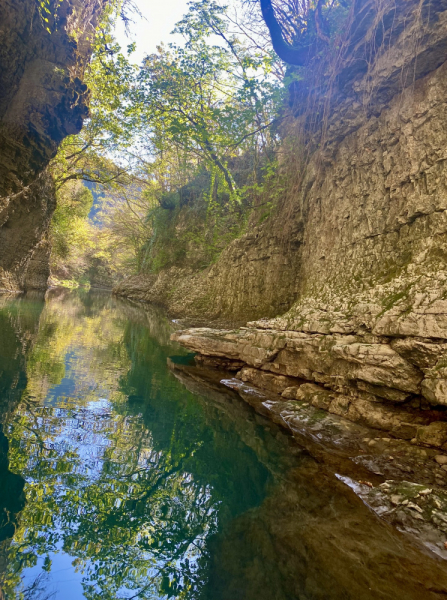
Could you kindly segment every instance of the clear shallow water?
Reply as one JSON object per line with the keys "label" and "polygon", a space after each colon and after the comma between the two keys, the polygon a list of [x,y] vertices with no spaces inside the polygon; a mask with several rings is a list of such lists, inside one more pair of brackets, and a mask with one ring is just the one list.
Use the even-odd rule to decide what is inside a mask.
{"label": "clear shallow water", "polygon": [[203,381],[194,376],[194,371],[172,369],[172,364],[187,365],[191,357],[169,341],[171,325],[158,311],[134,307],[103,294],[50,293],[45,301],[40,297],[0,298],[0,388],[2,429],[0,436],[0,585],[6,598],[73,600],[131,598],[147,599],[178,598],[193,600],[275,600],[343,598],[439,598],[447,588],[444,564],[425,553],[376,518],[348,488],[321,467],[272,424],[257,416],[235,394],[212,381]]}

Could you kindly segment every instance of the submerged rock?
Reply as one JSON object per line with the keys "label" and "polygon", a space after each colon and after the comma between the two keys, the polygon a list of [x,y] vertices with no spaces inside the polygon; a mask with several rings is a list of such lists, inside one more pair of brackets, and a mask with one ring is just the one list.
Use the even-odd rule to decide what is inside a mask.
{"label": "submerged rock", "polygon": [[[234,398],[219,387],[219,379],[225,387],[233,389],[260,414],[269,418],[289,432],[298,443],[303,461],[308,454],[315,459],[319,474],[307,475],[318,489],[318,497],[308,499],[305,509],[301,510],[302,504],[294,494],[296,490],[308,490],[309,480],[295,488],[291,479],[285,480],[280,493],[274,499],[277,519],[282,519],[281,498],[294,497],[290,512],[290,522],[284,524],[284,538],[287,531],[300,529],[299,539],[307,535],[305,522],[309,519],[309,537],[305,547],[323,548],[324,544],[317,534],[320,524],[322,537],[330,535],[332,518],[343,528],[353,526],[349,535],[364,544],[365,523],[361,524],[353,517],[353,503],[346,514],[347,522],[343,522],[342,513],[333,514],[334,506],[325,504],[328,491],[335,488],[330,475],[335,473],[340,483],[347,485],[368,507],[367,512],[380,518],[371,520],[368,531],[389,525],[406,534],[414,548],[420,546],[447,560],[447,551],[444,545],[447,538],[447,474],[436,459],[441,455],[431,447],[421,448],[406,440],[385,436],[377,431],[315,407],[303,400],[290,400],[271,391],[265,392],[232,376],[221,380],[221,372],[201,366],[186,366],[169,362],[172,371],[188,388],[206,397],[213,391],[213,398],[218,398],[224,412],[235,407]],[[406,591],[405,597],[430,597],[431,591]],[[362,555],[373,553],[378,541],[375,537],[362,551]],[[296,545],[292,543],[290,558],[302,555]],[[298,468],[294,473],[298,480],[303,475]],[[254,417],[247,415],[247,428]],[[408,539],[400,538],[399,544],[407,544]],[[410,547],[406,546],[405,556],[409,557]],[[368,590],[360,597],[370,598]],[[254,437],[250,443],[256,444],[258,440]],[[290,444],[291,459],[294,446]],[[377,588],[370,590],[377,595]],[[393,597],[399,597],[395,589]],[[312,385],[304,384],[300,389]]]}
{"label": "submerged rock", "polygon": [[[413,365],[419,358],[420,346],[409,343],[405,346],[406,358],[398,354],[391,346],[386,338],[376,338],[374,343],[364,343],[362,336],[335,334],[311,334],[300,332],[253,328],[242,328],[238,330],[215,330],[204,328],[176,331],[172,337],[183,345],[216,363],[227,360],[243,362],[246,366],[238,373],[237,377],[260,388],[282,394],[282,399],[293,399],[307,402],[315,407],[383,431],[388,431],[398,438],[412,440],[420,444],[441,448],[447,444],[447,416],[442,409],[442,402],[428,409],[424,404],[423,387],[426,380],[424,371]],[[416,359],[412,360],[411,348],[415,348]]]}

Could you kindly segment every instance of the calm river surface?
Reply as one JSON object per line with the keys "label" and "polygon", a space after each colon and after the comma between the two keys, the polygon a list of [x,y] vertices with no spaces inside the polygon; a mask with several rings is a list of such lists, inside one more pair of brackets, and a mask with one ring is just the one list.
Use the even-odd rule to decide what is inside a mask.
{"label": "calm river surface", "polygon": [[212,381],[205,381],[174,365],[188,365],[192,357],[168,340],[173,326],[158,310],[136,307],[103,294],[54,291],[45,296],[0,297],[0,595],[7,599],[143,599],[232,600],[421,599],[442,598],[447,592],[447,565],[376,517],[335,474],[326,471],[281,430],[252,411],[235,393]]}

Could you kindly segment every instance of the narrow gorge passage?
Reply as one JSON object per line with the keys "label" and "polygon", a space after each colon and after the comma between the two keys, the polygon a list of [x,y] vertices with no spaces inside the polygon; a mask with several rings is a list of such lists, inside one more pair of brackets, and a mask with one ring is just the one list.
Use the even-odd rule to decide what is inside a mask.
{"label": "narrow gorge passage", "polygon": [[447,0],[163,0],[0,0],[0,600],[446,600],[447,586]]}

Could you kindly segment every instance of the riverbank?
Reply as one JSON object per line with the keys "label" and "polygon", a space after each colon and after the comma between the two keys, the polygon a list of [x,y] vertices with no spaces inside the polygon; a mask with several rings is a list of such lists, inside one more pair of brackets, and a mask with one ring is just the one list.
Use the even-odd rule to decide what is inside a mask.
{"label": "riverbank", "polygon": [[219,330],[199,328],[176,332],[172,338],[200,355],[202,361],[218,367],[221,363],[237,372],[240,380],[277,393],[284,400],[306,401],[316,407],[392,434],[396,437],[447,450],[447,433],[444,358],[445,344],[438,340],[424,340],[417,338],[391,339],[366,333],[362,335],[305,333],[298,331],[268,329],[268,322],[259,323],[263,328],[253,326],[232,330]]}
{"label": "riverbank", "polygon": [[[195,365],[187,365],[169,361],[169,367],[176,377],[192,392],[213,398],[213,402],[220,401],[223,412],[227,402],[231,401],[224,387],[232,390],[260,415],[287,431],[303,450],[346,485],[383,521],[410,536],[417,545],[422,546],[446,560],[447,556],[447,463],[447,456],[435,448],[390,435],[361,423],[354,423],[339,415],[323,410],[308,400],[291,400],[283,397],[271,390],[261,389],[242,381],[227,369],[233,366],[227,361],[221,360],[219,369],[216,362],[208,360],[199,355],[195,360]],[[182,332],[172,334],[174,339],[181,337]]]}

